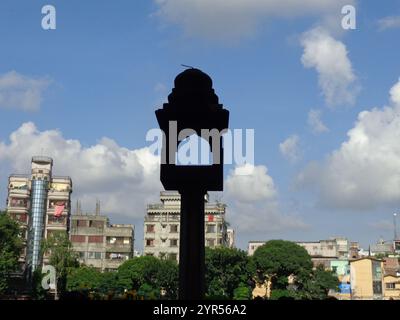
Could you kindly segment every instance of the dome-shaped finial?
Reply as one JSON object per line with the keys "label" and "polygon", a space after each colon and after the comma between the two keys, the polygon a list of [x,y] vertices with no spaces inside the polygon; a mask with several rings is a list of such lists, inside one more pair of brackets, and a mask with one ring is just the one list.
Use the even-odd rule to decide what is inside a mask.
{"label": "dome-shaped finial", "polygon": [[189,68],[182,72],[183,73],[178,74],[174,81],[175,88],[180,89],[190,88],[194,88],[208,90],[212,89],[212,80],[207,74],[196,68]]}

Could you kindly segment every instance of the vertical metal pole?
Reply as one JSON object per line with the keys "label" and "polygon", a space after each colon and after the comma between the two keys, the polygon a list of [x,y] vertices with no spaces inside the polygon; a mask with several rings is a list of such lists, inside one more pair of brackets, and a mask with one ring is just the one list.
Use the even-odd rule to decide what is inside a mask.
{"label": "vertical metal pole", "polygon": [[180,190],[181,196],[180,238],[179,263],[179,300],[196,300],[203,299],[205,290],[205,264],[204,259],[205,255],[204,208],[204,191],[196,189]]}
{"label": "vertical metal pole", "polygon": [[398,240],[397,239],[397,232],[396,219],[397,213],[394,213],[393,216],[394,232],[394,241]]}

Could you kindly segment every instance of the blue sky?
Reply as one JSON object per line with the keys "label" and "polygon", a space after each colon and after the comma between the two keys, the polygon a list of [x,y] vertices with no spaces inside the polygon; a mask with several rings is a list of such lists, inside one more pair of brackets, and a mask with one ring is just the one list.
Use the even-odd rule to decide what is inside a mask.
{"label": "blue sky", "polygon": [[[279,238],[298,240],[315,240],[341,235],[366,245],[374,242],[382,235],[384,239],[392,239],[392,213],[400,208],[399,151],[394,141],[399,137],[397,99],[390,100],[390,89],[395,87],[400,75],[399,45],[400,23],[400,2],[387,0],[384,5],[371,1],[326,1],[321,4],[308,0],[301,5],[292,0],[278,1],[235,1],[228,5],[226,1],[173,0],[155,1],[51,1],[57,12],[57,29],[45,31],[41,27],[43,1],[4,1],[0,2],[0,120],[0,199],[6,199],[6,179],[10,172],[28,170],[30,153],[45,153],[55,157],[55,173],[72,175],[75,188],[73,196],[85,200],[89,211],[95,205],[94,198],[99,197],[104,202],[104,212],[117,222],[135,223],[137,230],[137,248],[142,249],[142,221],[146,201],[156,201],[160,186],[153,180],[157,173],[153,158],[134,151],[149,146],[144,137],[149,129],[157,127],[154,113],[171,90],[174,77],[183,70],[181,63],[200,68],[211,76],[220,101],[230,112],[230,128],[255,129],[255,179],[243,181],[235,176],[234,166],[226,166],[226,177],[229,188],[221,198],[228,203],[227,218],[237,230],[237,244],[244,249],[248,240]],[[355,30],[342,31],[340,9],[347,3],[356,7],[357,26]],[[308,120],[310,110],[316,110],[322,122],[318,133]],[[22,109],[20,95],[33,89],[35,101],[25,102],[28,107]],[[358,146],[359,130],[349,137],[348,130],[360,128],[368,143]],[[356,123],[359,113],[378,108],[367,120]],[[252,188],[263,190],[256,199],[245,193]],[[385,116],[378,112],[388,105],[392,112]],[[333,104],[328,102],[327,93],[332,91]],[[18,131],[14,143],[8,137]],[[253,224],[259,224],[261,228],[252,230]],[[313,52],[322,46],[328,50]],[[240,226],[247,218],[247,228]],[[133,170],[132,177],[123,178]],[[120,166],[114,168],[107,173],[109,166]],[[83,178],[79,166],[85,169]],[[344,94],[352,97],[343,101]],[[308,47],[310,56],[304,57]],[[85,170],[94,167],[99,170]]]}

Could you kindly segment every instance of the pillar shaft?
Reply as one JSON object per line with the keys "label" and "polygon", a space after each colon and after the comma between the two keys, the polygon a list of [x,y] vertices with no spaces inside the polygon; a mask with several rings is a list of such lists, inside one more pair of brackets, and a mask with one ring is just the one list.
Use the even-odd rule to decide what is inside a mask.
{"label": "pillar shaft", "polygon": [[181,190],[180,242],[179,263],[179,299],[184,300],[196,300],[203,299],[205,290],[205,245],[204,214],[205,202],[204,198],[205,192],[201,190]]}

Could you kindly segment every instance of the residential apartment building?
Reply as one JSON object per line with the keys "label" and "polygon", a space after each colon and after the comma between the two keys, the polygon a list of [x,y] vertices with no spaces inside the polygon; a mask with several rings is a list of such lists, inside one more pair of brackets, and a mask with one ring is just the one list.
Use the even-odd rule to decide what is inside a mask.
{"label": "residential apartment building", "polygon": [[7,211],[9,215],[19,223],[22,231],[22,237],[24,245],[20,259],[21,271],[23,272],[27,271],[32,272],[43,264],[43,259],[41,252],[41,241],[58,232],[69,232],[70,204],[72,189],[72,181],[70,177],[52,176],[53,161],[52,158],[41,156],[33,156],[31,162],[31,174],[14,174],[10,175],[8,182]]}
{"label": "residential apartment building", "polygon": [[385,292],[384,295],[385,299],[400,300],[400,275],[396,274],[385,274],[384,279]]}
{"label": "residential apartment building", "polygon": [[[175,191],[162,191],[160,194],[161,203],[155,204],[148,204],[147,211],[144,221],[144,255],[149,255],[179,261],[179,250],[180,210],[181,195]],[[219,203],[209,203],[206,195],[205,202],[205,245],[209,247],[224,246],[228,246],[227,225],[225,221],[225,213],[226,205]]]}
{"label": "residential apartment building", "polygon": [[78,252],[80,262],[86,265],[91,266],[101,271],[114,271],[125,261],[133,257],[134,239],[134,226],[129,224],[110,224],[107,216],[97,214],[93,215],[86,215],[78,213],[71,216],[71,228],[70,237],[74,250]]}
{"label": "residential apartment building", "polygon": [[352,299],[361,300],[383,299],[385,292],[384,282],[383,261],[369,256],[354,260],[350,260],[350,271],[351,293]]}
{"label": "residential apartment building", "polygon": [[[322,264],[328,269],[332,260],[344,260],[348,259],[349,253],[349,244],[346,238],[337,237],[328,240],[312,241],[300,241],[294,242],[304,248],[305,248],[312,259],[314,266]],[[265,244],[267,241],[250,241],[248,244],[248,255],[253,255],[257,248]]]}

